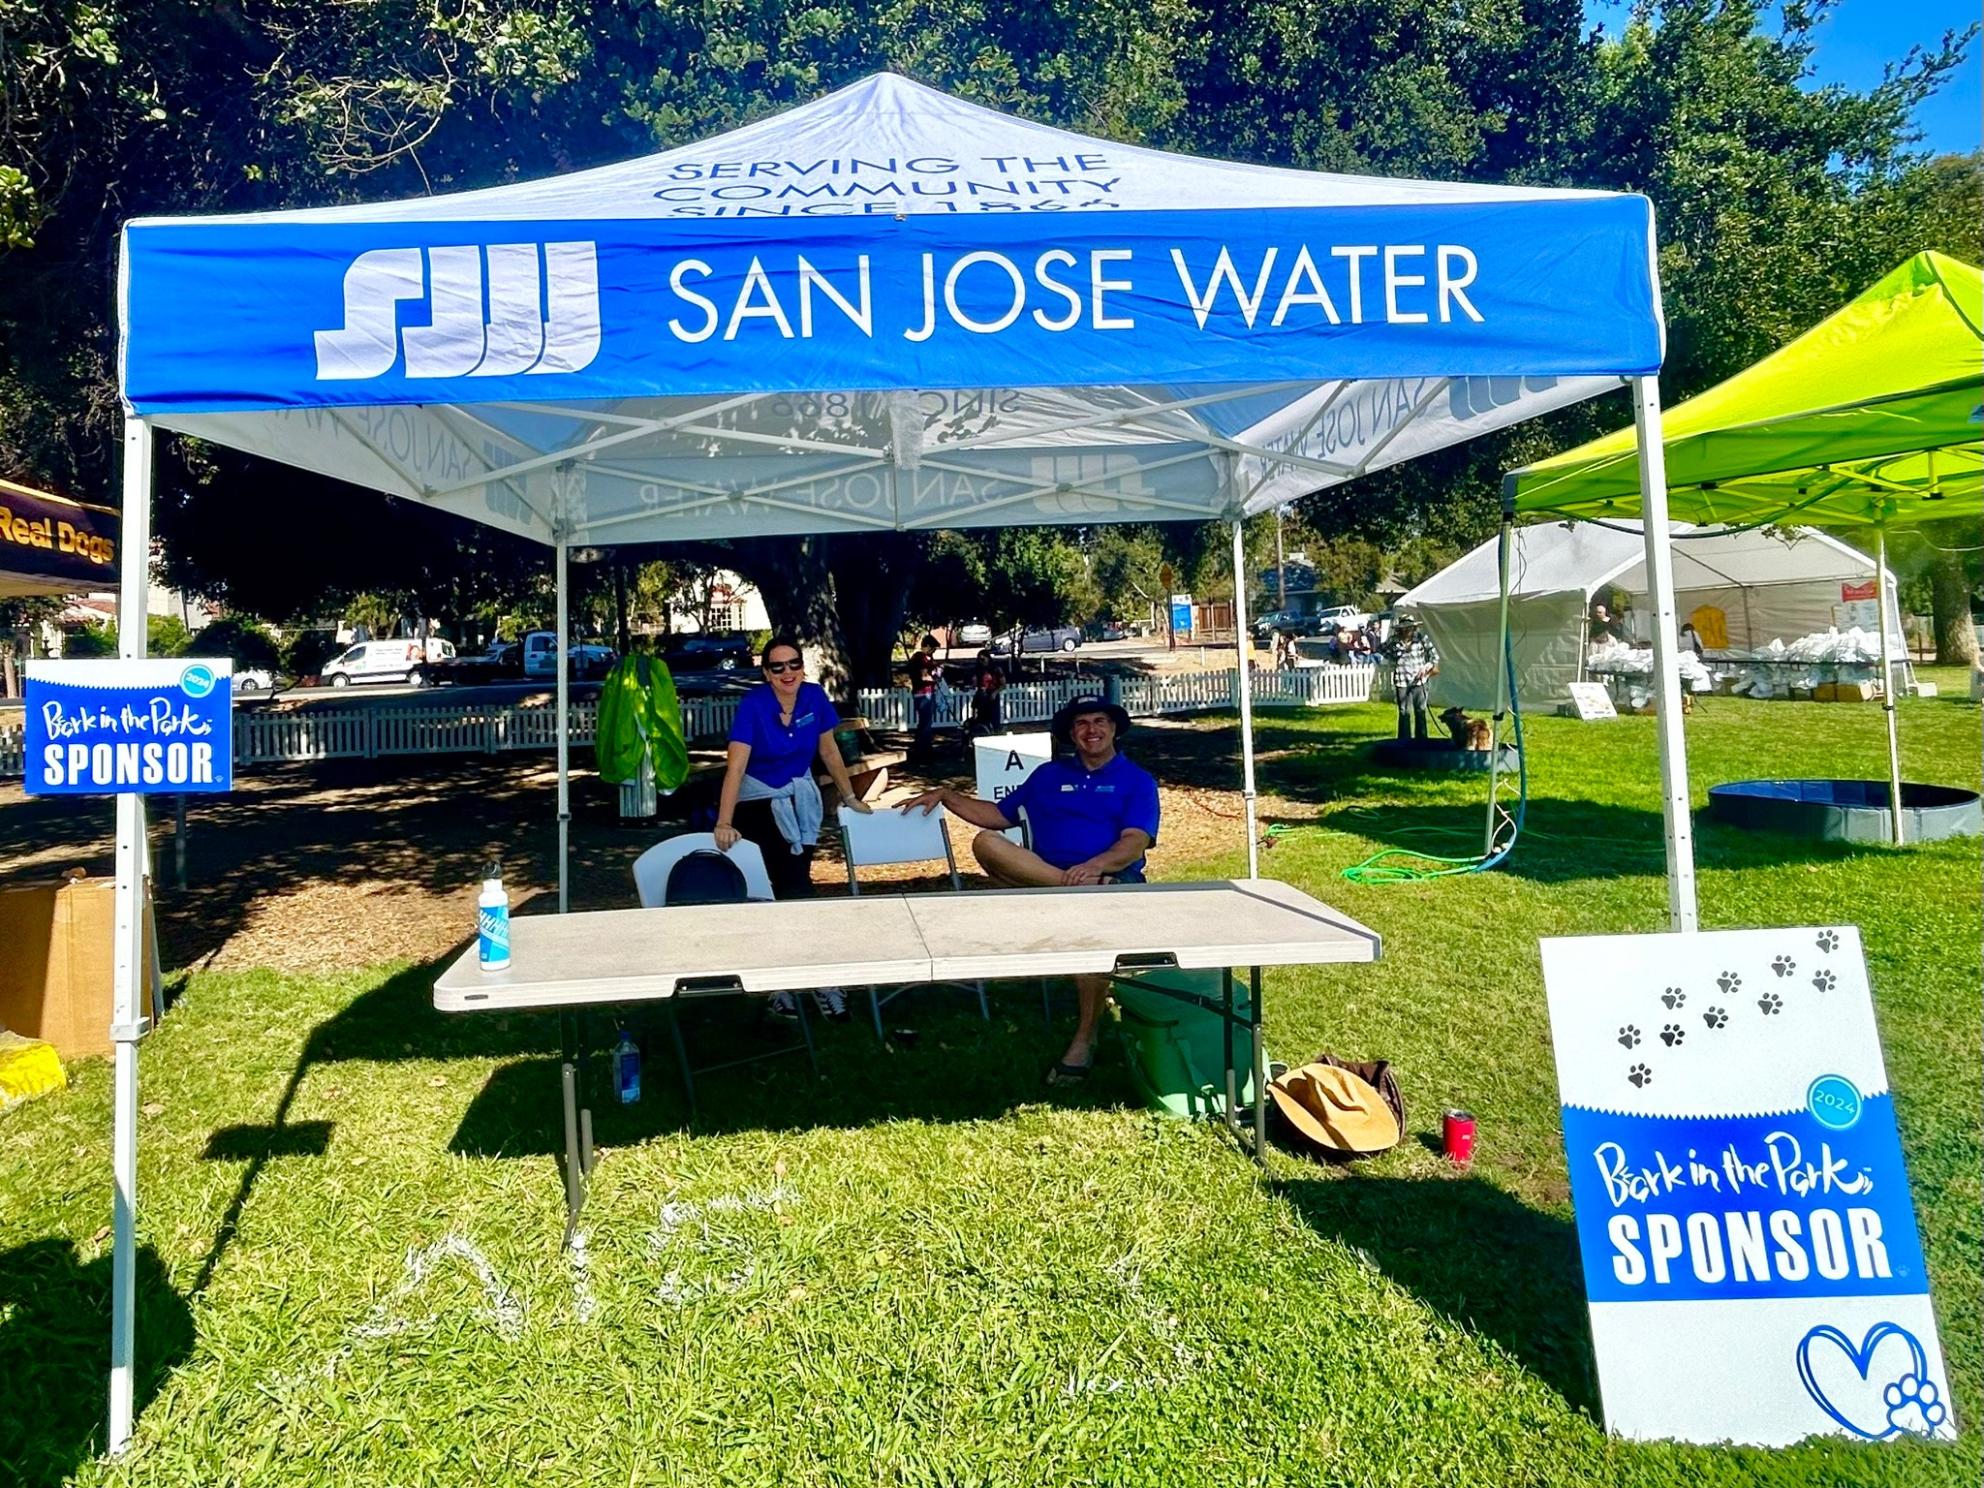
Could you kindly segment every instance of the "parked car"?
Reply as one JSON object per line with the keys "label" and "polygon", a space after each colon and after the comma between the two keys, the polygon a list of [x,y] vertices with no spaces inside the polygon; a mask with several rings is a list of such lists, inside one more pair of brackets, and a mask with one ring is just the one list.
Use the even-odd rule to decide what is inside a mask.
{"label": "parked car", "polygon": [[1085,638],[1089,640],[1105,642],[1129,639],[1132,633],[1126,624],[1117,620],[1109,619],[1092,622],[1085,630]]}
{"label": "parked car", "polygon": [[[527,632],[522,641],[522,675],[528,679],[550,679],[556,676],[556,633],[548,630]],[[617,659],[617,653],[610,647],[596,643],[577,642],[570,645],[567,652],[569,677],[581,680],[603,677]]]}
{"label": "parked car", "polygon": [[263,668],[239,668],[232,673],[232,686],[235,693],[254,693],[274,690],[275,685],[274,675],[268,670]]}
{"label": "parked car", "polygon": [[[1050,652],[1074,652],[1080,644],[1081,636],[1079,628],[1072,626],[1057,626],[1025,631],[1021,649],[1024,654],[1044,654]],[[992,639],[991,650],[996,655],[1010,655],[1014,633],[1009,632]]]}
{"label": "parked car", "polygon": [[1317,612],[1314,618],[1315,629],[1312,633],[1320,635],[1329,635],[1342,628],[1357,629],[1368,623],[1372,617],[1354,605],[1345,604],[1326,608]]}
{"label": "parked car", "polygon": [[427,679],[425,653],[420,641],[409,639],[367,641],[355,644],[323,664],[319,674],[323,684],[338,688],[371,683],[405,683],[417,686],[425,685]]}
{"label": "parked car", "polygon": [[1291,610],[1278,610],[1265,613],[1253,619],[1249,628],[1256,639],[1265,641],[1279,631],[1299,636],[1316,633],[1317,616]]}
{"label": "parked car", "polygon": [[963,624],[957,629],[955,644],[961,647],[983,647],[991,643],[992,631],[989,625],[979,622]]}
{"label": "parked car", "polygon": [[477,685],[522,677],[521,643],[496,641],[485,652],[474,655],[452,654],[443,659],[429,661],[428,679],[435,684],[458,685]]}
{"label": "parked car", "polygon": [[756,659],[747,637],[740,634],[699,633],[668,637],[661,657],[673,672],[750,670]]}

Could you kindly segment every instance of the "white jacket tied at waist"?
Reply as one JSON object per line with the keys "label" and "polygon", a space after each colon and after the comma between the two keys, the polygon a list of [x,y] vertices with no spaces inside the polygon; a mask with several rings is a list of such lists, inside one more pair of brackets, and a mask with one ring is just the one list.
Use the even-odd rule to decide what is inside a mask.
{"label": "white jacket tied at waist", "polygon": [[795,855],[817,844],[824,815],[824,803],[817,784],[809,771],[803,771],[782,787],[771,787],[746,773],[737,796],[740,801],[769,801],[774,824]]}

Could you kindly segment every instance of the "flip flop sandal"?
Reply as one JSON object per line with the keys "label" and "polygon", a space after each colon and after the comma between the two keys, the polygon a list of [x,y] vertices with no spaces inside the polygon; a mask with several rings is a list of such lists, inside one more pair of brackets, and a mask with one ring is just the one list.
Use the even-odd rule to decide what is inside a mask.
{"label": "flip flop sandal", "polygon": [[1093,1069],[1093,1059],[1087,1063],[1074,1065],[1063,1062],[1057,1062],[1046,1075],[1045,1083],[1050,1086],[1066,1086],[1079,1084],[1085,1080]]}

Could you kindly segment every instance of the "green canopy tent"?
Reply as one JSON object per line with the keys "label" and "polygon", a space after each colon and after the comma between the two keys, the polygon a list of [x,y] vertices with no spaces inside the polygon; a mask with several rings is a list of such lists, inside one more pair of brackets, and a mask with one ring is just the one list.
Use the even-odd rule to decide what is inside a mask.
{"label": "green canopy tent", "polygon": [[[1893,839],[1902,841],[1899,767],[1888,629],[1886,531],[1893,527],[1984,515],[1984,284],[1978,268],[1930,251],[1915,255],[1805,334],[1726,381],[1666,411],[1663,438],[1652,462],[1662,464],[1671,517],[1697,523],[1742,526],[1789,519],[1829,528],[1875,529]],[[1591,519],[1640,515],[1642,456],[1635,429],[1627,428],[1506,476],[1505,503],[1512,512]],[[1674,666],[1672,594],[1652,595],[1661,710],[1678,725],[1679,691]],[[1671,874],[1678,868],[1693,882],[1686,821],[1685,763],[1677,753],[1666,791]],[[1668,544],[1668,533],[1648,522],[1648,547]]]}

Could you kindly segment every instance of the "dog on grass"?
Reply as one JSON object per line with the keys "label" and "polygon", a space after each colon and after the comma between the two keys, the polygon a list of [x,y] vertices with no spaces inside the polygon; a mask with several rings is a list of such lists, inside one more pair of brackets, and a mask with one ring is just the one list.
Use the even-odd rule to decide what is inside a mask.
{"label": "dog on grass", "polygon": [[1441,723],[1447,729],[1456,748],[1472,751],[1485,752],[1491,748],[1492,732],[1487,721],[1468,717],[1461,708],[1454,706],[1446,709],[1439,715]]}

